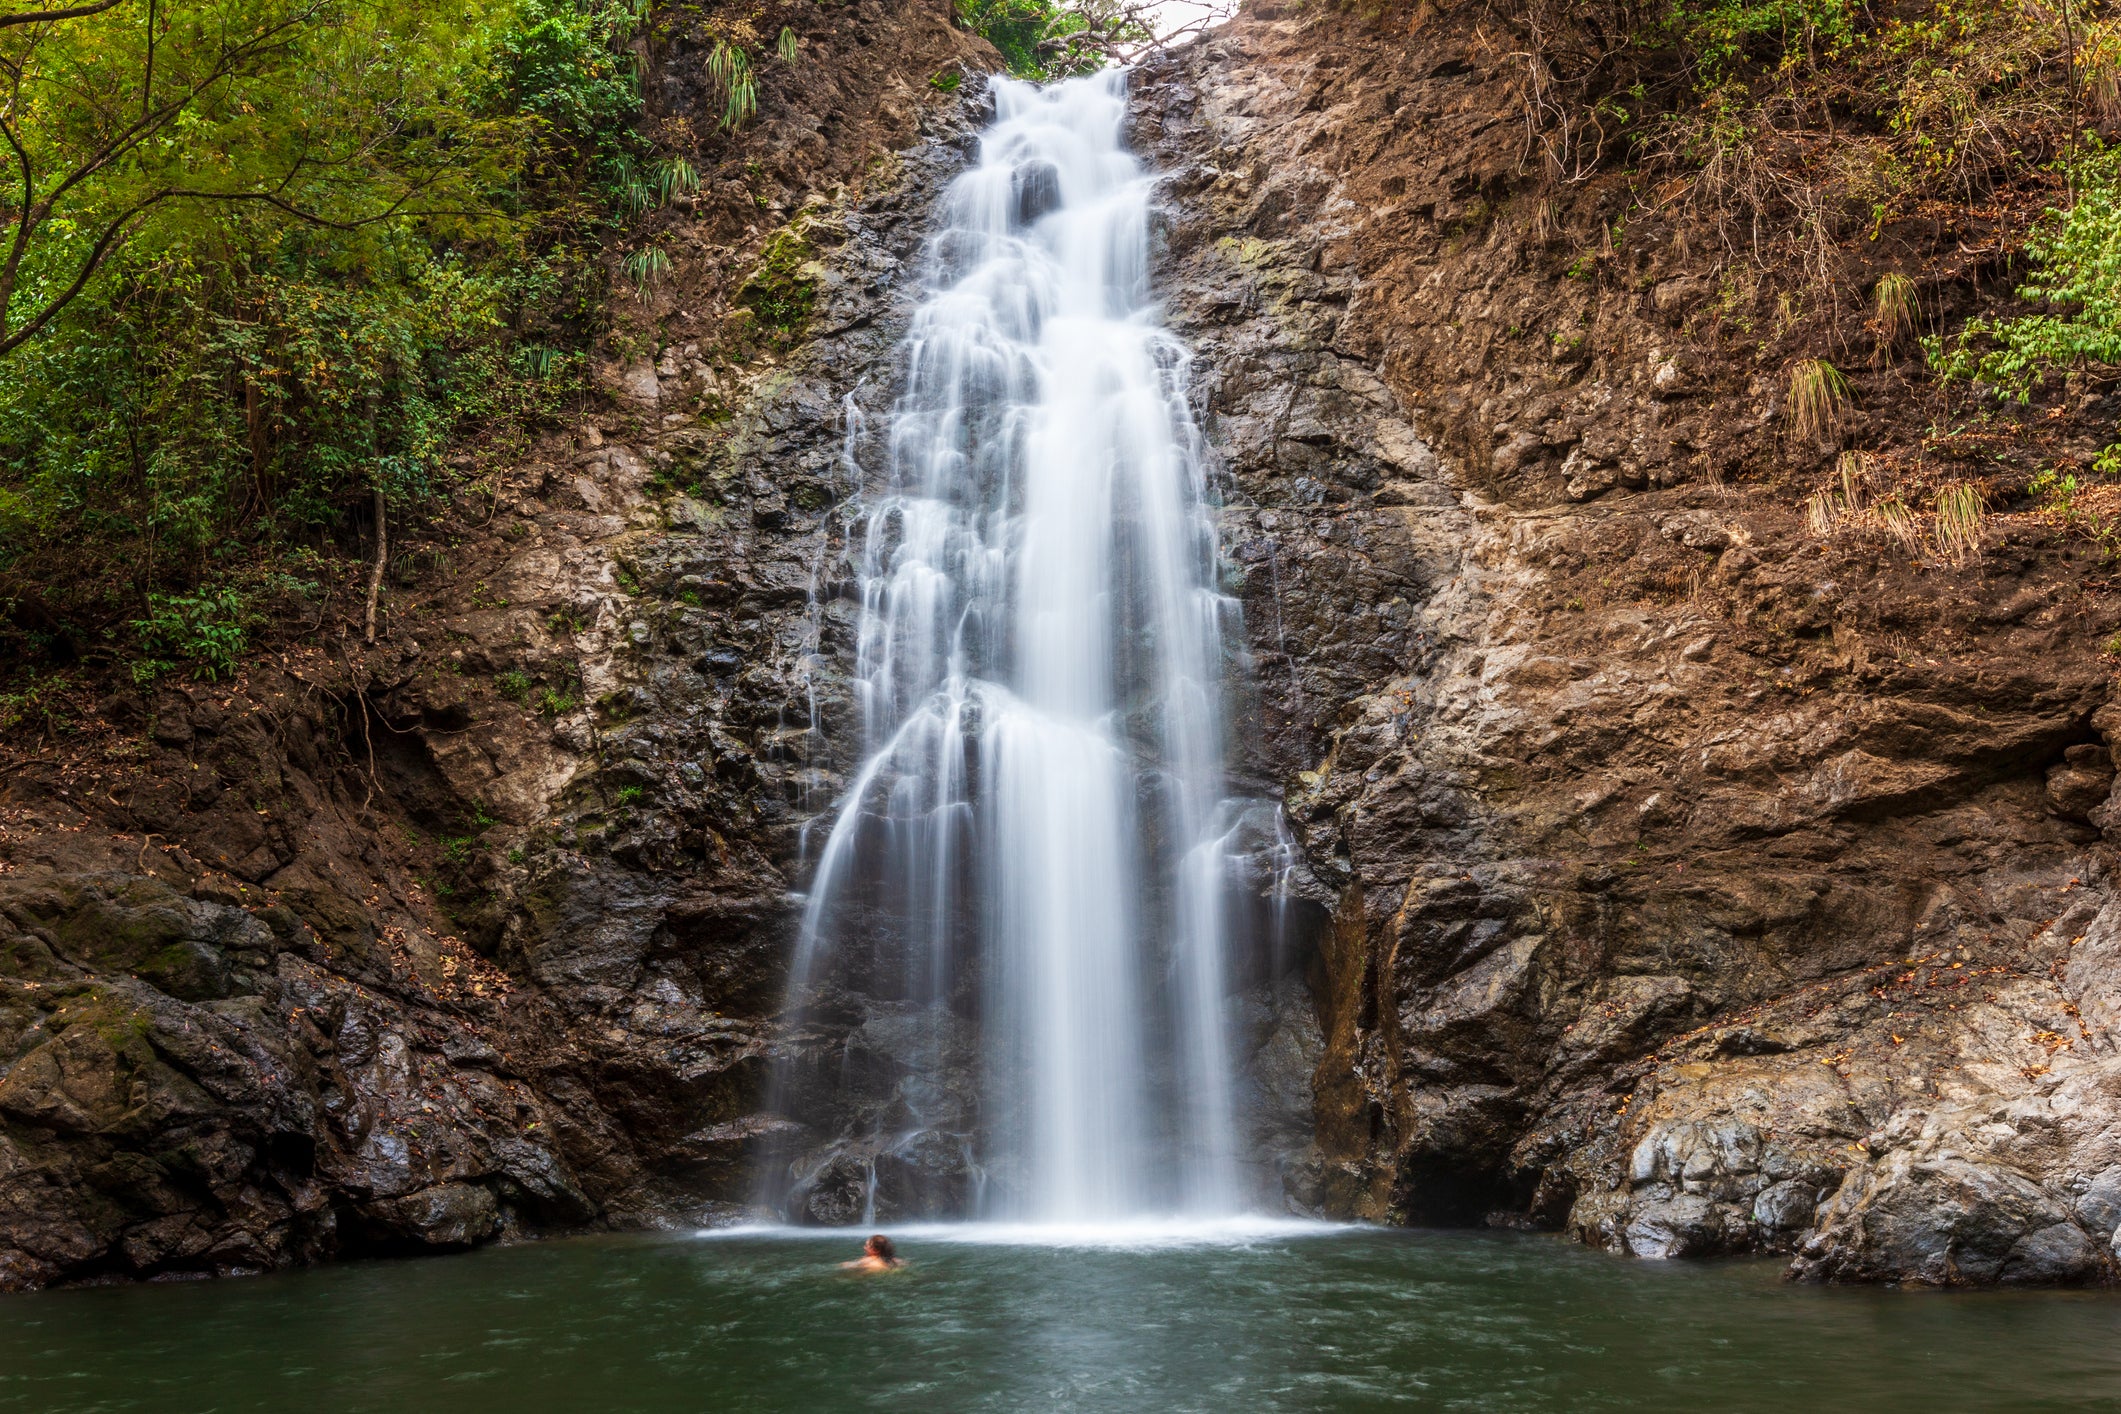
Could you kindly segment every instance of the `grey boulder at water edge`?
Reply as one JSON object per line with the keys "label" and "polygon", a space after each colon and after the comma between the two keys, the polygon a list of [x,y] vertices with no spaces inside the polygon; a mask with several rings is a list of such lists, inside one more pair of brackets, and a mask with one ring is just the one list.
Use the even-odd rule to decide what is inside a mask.
{"label": "grey boulder at water edge", "polygon": [[[1549,1232],[1634,1259],[1770,1255],[1794,1278],[1853,1283],[2104,1285],[2121,1273],[2121,904],[2114,901],[2121,701],[2099,645],[2119,627],[2061,541],[1992,527],[1981,553],[1932,553],[1835,525],[1776,478],[1811,473],[1778,383],[1705,334],[1738,278],[1682,240],[1557,235],[1574,199],[1526,152],[1524,100],[1476,18],[1427,4],[1383,41],[1361,15],[1257,6],[1195,41],[1044,88],[999,76],[996,52],[935,9],[861,1],[820,26],[696,198],[654,215],[678,272],[632,299],[642,347],[611,340],[591,409],[500,483],[443,587],[390,615],[379,645],[295,645],[222,684],[159,685],[119,788],[29,749],[0,808],[0,1288],[235,1273],[598,1229],[773,1227],[787,1251],[810,1229],[968,1223],[983,1231],[1231,1240],[1324,1223]],[[643,68],[656,120],[720,108],[703,53]],[[332,657],[362,666],[346,692],[316,688]],[[415,864],[403,838],[452,841]]]}

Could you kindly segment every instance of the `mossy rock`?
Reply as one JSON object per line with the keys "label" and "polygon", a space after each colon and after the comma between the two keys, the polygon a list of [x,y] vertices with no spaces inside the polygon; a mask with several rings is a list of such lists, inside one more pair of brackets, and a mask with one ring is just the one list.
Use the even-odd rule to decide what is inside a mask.
{"label": "mossy rock", "polygon": [[61,909],[49,924],[52,939],[64,954],[92,972],[133,974],[171,996],[192,1002],[228,997],[233,989],[214,914],[220,910],[188,900],[158,881],[143,878],[106,894],[101,887],[67,886],[61,890]]}
{"label": "mossy rock", "polygon": [[784,348],[800,340],[807,328],[814,309],[822,269],[815,259],[816,252],[801,228],[794,225],[778,228],[766,241],[759,263],[738,292],[737,303],[751,312],[754,332],[760,337]]}

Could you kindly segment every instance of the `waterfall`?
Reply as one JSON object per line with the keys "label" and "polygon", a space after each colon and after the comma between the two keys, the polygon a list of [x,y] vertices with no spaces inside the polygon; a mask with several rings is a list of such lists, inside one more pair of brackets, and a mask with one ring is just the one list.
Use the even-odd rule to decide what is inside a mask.
{"label": "waterfall", "polygon": [[998,78],[977,162],[949,186],[930,248],[927,290],[901,346],[898,401],[877,438],[850,544],[860,595],[853,668],[864,754],[818,854],[793,970],[795,998],[812,1009],[855,991],[871,1001],[858,1044],[888,1052],[897,1078],[885,1096],[850,1071],[832,1083],[865,1096],[871,1210],[880,1154],[938,1189],[922,1201],[936,1214],[1059,1222],[1235,1212],[1242,1204],[1235,1141],[1225,893],[1240,804],[1224,801],[1226,643],[1235,642],[1236,606],[1217,590],[1217,550],[1198,433],[1187,402],[1188,351],[1161,326],[1148,282],[1151,177],[1125,148],[1126,75],[1111,71],[1042,88]]}

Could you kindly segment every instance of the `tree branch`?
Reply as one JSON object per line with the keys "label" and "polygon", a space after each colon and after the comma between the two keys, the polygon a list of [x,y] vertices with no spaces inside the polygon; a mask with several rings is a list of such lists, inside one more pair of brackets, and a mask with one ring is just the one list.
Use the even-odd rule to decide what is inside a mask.
{"label": "tree branch", "polygon": [[23,12],[0,13],[0,29],[26,25],[53,22],[93,15],[114,8],[122,0],[99,0],[99,2],[61,9]]}
{"label": "tree branch", "polygon": [[375,542],[375,554],[368,582],[365,611],[365,640],[370,646],[376,642],[376,626],[379,595],[386,566],[388,548],[385,492],[379,481],[373,487]]}

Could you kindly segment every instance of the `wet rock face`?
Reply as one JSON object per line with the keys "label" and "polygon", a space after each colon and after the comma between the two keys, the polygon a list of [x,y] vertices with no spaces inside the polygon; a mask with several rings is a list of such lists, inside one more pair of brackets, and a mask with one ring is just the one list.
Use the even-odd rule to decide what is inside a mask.
{"label": "wet rock face", "polygon": [[[891,410],[901,389],[900,341],[922,293],[934,209],[945,186],[972,157],[991,108],[977,84],[967,83],[961,106],[928,122],[929,142],[903,156],[903,173],[885,198],[818,226],[821,260],[814,336],[699,446],[696,473],[714,502],[688,529],[646,542],[637,570],[644,584],[700,590],[710,611],[653,619],[644,656],[657,664],[644,684],[654,703],[638,717],[645,731],[668,731],[687,701],[715,701],[717,723],[750,747],[741,769],[748,830],[784,878],[803,883],[848,780],[860,765],[862,722],[851,690],[860,622],[856,568],[868,494],[881,490]],[[799,1221],[823,1224],[961,1217],[977,1211],[981,1194],[1006,1192],[1023,1177],[998,1166],[990,1136],[1012,1119],[988,1113],[977,976],[968,973],[946,1003],[918,1007],[902,995],[911,962],[893,953],[899,915],[888,898],[857,898],[844,932],[860,941],[830,961],[816,999],[771,1034],[777,1081],[765,1192]],[[1255,1134],[1253,1176],[1261,1200],[1279,1204],[1310,1142],[1309,1070],[1318,1048],[1312,1010],[1296,979],[1300,956],[1243,960],[1243,992],[1227,999],[1250,1068],[1242,1120]],[[1028,213],[1058,200],[1051,173],[1029,173],[1016,196]],[[1232,907],[1260,909],[1273,880],[1256,869]]]}
{"label": "wet rock face", "polygon": [[330,947],[299,923],[278,931],[244,908],[186,897],[158,879],[127,873],[22,869],[0,877],[0,952],[7,974],[0,1007],[0,1197],[0,1283],[27,1287],[62,1277],[143,1275],[168,1270],[258,1270],[335,1253],[467,1247],[520,1224],[581,1223],[596,1209],[550,1141],[555,1118],[503,1055],[505,1021],[416,1010],[328,970]]}
{"label": "wet rock face", "polygon": [[[1281,14],[1267,6],[1140,74],[1137,137],[1167,172],[1162,278],[1174,327],[1194,344],[1197,394],[1227,485],[1224,534],[1257,668],[1252,770],[1278,783],[1304,848],[1324,1041],[1314,1074],[1318,1132],[1294,1185],[1326,1212],[1395,1221],[1537,1223],[1646,1258],[1779,1251],[1814,1280],[2102,1281],[2115,1271],[2113,974],[2093,964],[2105,938],[2115,710],[2096,654],[2107,611],[2067,614],[2069,570],[2040,538],[2005,538],[1970,568],[1816,539],[1770,472],[1716,482],[1783,457],[1772,390],[1675,347],[1671,317],[1700,293],[1682,281],[1591,300],[1544,251],[1513,109],[1466,75],[1476,38],[1438,16],[1386,44],[1358,18]],[[1507,342],[1500,329],[1565,321],[1598,336],[1564,351]]]}

